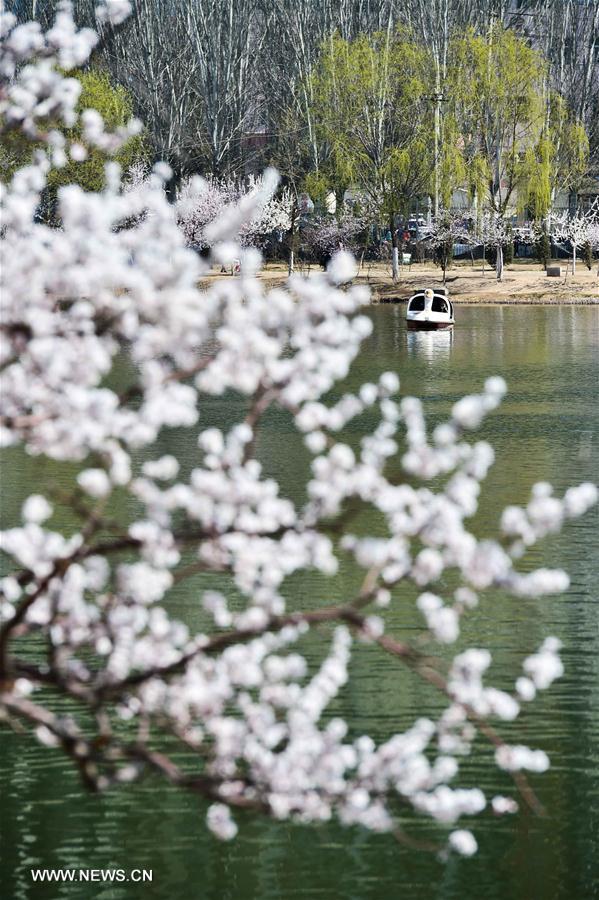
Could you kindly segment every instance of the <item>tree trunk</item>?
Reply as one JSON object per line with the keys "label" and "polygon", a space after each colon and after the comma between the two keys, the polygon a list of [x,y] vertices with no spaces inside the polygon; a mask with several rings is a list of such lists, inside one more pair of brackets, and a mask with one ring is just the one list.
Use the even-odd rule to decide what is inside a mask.
{"label": "tree trunk", "polygon": [[345,188],[339,188],[339,187],[335,189],[335,216],[337,221],[339,222],[343,216],[345,204],[344,203],[345,192]]}
{"label": "tree trunk", "polygon": [[296,225],[299,214],[297,199],[293,204],[291,214],[291,220],[289,232],[289,246],[288,269],[288,276],[292,275],[294,271],[296,239]]}
{"label": "tree trunk", "polygon": [[169,203],[174,204],[177,199],[177,194],[180,181],[179,174],[171,167],[172,174],[165,184],[165,192]]}
{"label": "tree trunk", "polygon": [[573,261],[572,270],[572,274],[574,275],[576,271],[576,253],[577,249],[576,244],[573,244],[573,258],[572,263]]}
{"label": "tree trunk", "polygon": [[395,217],[392,215],[390,219],[390,226],[392,238],[392,278],[394,283],[399,280],[399,253],[397,233],[395,227]]}
{"label": "tree trunk", "polygon": [[392,273],[393,281],[396,282],[399,280],[399,251],[397,246],[393,246],[392,251]]}
{"label": "tree trunk", "polygon": [[503,248],[501,244],[496,247],[496,271],[497,281],[501,282],[503,278],[503,267],[504,263],[503,252]]}
{"label": "tree trunk", "polygon": [[440,176],[439,157],[440,135],[441,89],[439,64],[439,60],[437,57],[436,62],[435,95],[434,122],[434,215],[437,220],[439,213]]}

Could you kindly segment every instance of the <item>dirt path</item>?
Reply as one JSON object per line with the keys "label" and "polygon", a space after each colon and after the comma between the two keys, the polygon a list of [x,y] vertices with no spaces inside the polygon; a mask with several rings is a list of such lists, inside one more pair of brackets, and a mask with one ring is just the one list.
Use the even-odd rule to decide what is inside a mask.
{"label": "dirt path", "polygon": [[[483,274],[481,261],[477,261],[473,267],[470,263],[457,263],[447,272],[447,285],[452,301],[457,303],[496,304],[599,303],[599,280],[596,262],[591,272],[578,261],[575,277],[563,261],[561,278],[549,278],[537,262],[519,261],[505,268],[503,282],[497,283],[493,269],[487,264]],[[355,282],[369,285],[373,302],[382,299],[407,299],[415,288],[443,283],[440,269],[429,264],[415,264],[410,267],[402,267],[399,283],[393,284],[389,265],[384,263],[364,263]],[[283,284],[287,276],[287,266],[281,263],[269,263],[259,277],[272,287]],[[300,267],[297,271],[307,276],[322,271],[318,265]],[[206,284],[216,279],[230,277],[214,270],[202,282]]]}

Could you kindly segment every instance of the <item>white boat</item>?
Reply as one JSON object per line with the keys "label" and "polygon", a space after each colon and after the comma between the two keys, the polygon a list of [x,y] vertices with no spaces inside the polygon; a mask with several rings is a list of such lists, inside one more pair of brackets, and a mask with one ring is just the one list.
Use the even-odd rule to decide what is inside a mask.
{"label": "white boat", "polygon": [[447,288],[436,288],[419,289],[409,298],[406,315],[408,328],[421,329],[440,329],[453,327],[454,322],[454,315],[453,306],[448,296]]}

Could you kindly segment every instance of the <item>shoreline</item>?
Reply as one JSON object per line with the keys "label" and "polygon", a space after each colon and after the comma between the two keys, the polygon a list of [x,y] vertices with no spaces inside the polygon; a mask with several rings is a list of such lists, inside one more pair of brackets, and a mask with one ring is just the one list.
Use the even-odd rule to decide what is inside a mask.
{"label": "shoreline", "polygon": [[[554,305],[574,306],[599,305],[599,294],[595,296],[570,296],[556,297],[543,294],[535,294],[512,297],[490,298],[478,296],[463,296],[455,297],[450,294],[450,298],[454,306],[470,306],[474,305],[483,306],[509,306]],[[385,298],[379,298],[373,296],[367,305],[385,305],[404,304],[408,302],[409,297]]]}
{"label": "shoreline", "polygon": [[[494,271],[487,265],[483,272],[481,264],[459,263],[448,269],[446,286],[453,305],[507,305],[511,306],[550,305],[599,305],[599,280],[595,264],[591,271],[579,263],[574,277],[566,266],[561,266],[563,274],[558,278],[549,278],[539,262],[519,261],[505,267],[503,280],[497,283]],[[414,290],[425,285],[437,286],[443,284],[439,269],[431,265],[417,264],[401,272],[399,281],[394,284],[390,276],[380,265],[366,273],[359,272],[355,282],[366,284],[371,290],[371,304],[406,301]]]}
{"label": "shoreline", "polygon": [[[448,270],[446,283],[451,301],[456,305],[523,305],[599,305],[599,280],[596,261],[591,271],[579,260],[576,272],[573,276],[566,261],[555,262],[563,269],[560,278],[549,278],[539,262],[527,260],[519,260],[505,267],[503,281],[497,283],[494,270],[487,264],[484,270],[478,260],[474,266],[469,262],[457,262]],[[401,267],[399,282],[393,283],[389,262],[367,262],[362,264],[352,283],[367,287],[371,295],[367,305],[377,305],[383,303],[404,303],[415,290],[424,286],[442,285],[441,269],[430,264],[415,264]],[[280,262],[268,262],[257,277],[269,288],[281,287],[287,280],[287,264]],[[296,274],[310,277],[324,270],[317,264],[300,264],[296,268]],[[206,286],[216,280],[232,277],[214,269],[199,281]]]}

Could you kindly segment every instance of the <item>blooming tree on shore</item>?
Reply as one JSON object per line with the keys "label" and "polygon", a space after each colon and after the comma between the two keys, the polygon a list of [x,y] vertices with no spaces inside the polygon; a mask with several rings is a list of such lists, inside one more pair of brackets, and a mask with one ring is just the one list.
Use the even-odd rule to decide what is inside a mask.
{"label": "blooming tree on shore", "polygon": [[[589,226],[587,232],[587,240],[592,252],[599,253],[599,215]],[[598,263],[597,271],[597,275],[599,278],[599,265]]]}
{"label": "blooming tree on shore", "polygon": [[305,249],[314,257],[320,260],[328,261],[339,249],[353,250],[359,235],[363,232],[366,225],[364,218],[345,213],[338,219],[332,216],[326,217],[317,217],[311,220],[309,226],[304,229],[302,235],[302,242]]}
{"label": "blooming tree on shore", "polygon": [[495,252],[495,262],[496,278],[499,283],[503,280],[504,262],[504,247],[513,241],[514,235],[509,222],[505,217],[494,213],[485,213],[477,223],[476,231],[480,242],[485,246],[489,246],[493,248]]}
{"label": "blooming tree on shore", "polygon": [[569,242],[572,246],[572,274],[576,273],[577,251],[589,243],[594,250],[597,245],[596,237],[599,220],[599,201],[596,201],[590,209],[584,212],[579,211],[574,215],[564,214],[554,217],[553,226],[553,233],[556,240]]}
{"label": "blooming tree on shore", "polygon": [[[89,789],[100,791],[155,773],[207,800],[207,827],[226,840],[238,831],[232,813],[240,809],[310,824],[331,818],[403,837],[395,812],[397,800],[448,829],[445,846],[466,856],[476,852],[476,837],[458,821],[487,809],[504,814],[536,801],[524,773],[542,773],[550,764],[545,752],[502,740],[499,727],[524,715],[528,704],[562,674],[558,639],[550,637],[522,662],[510,691],[495,689],[487,675],[492,657],[488,648],[460,646],[449,660],[442,652],[459,642],[461,620],[493,586],[524,599],[566,590],[569,578],[561,570],[518,571],[518,560],[533,544],[597,501],[594,485],[582,484],[555,498],[549,485],[537,484],[525,506],[505,509],[497,539],[478,540],[467,526],[494,454],[490,445],[471,436],[506,392],[502,378],[489,378],[480,392],[456,402],[447,420],[428,433],[419,400],[398,397],[399,379],[392,371],[331,403],[324,398],[345,377],[372,325],[359,310],[369,297],[361,287],[341,288],[356,270],[350,254],[336,254],[324,274],[270,290],[257,277],[262,259],[255,248],[238,246],[242,230],[265,214],[278,180],[268,171],[253,191],[225,209],[203,229],[216,262],[242,258],[241,277],[202,291],[196,286],[206,264],[190,251],[163,189],[169,168],[158,164],[148,178],[124,191],[118,169],[108,163],[106,188],[97,195],[70,184],[58,192],[59,229],[39,223],[34,215],[50,168],[78,150],[65,144],[55,122],[73,123],[78,88],[63,72],[86,61],[96,36],[76,29],[64,3],[53,28],[44,35],[35,23],[17,27],[11,15],[3,14],[0,113],[4,128],[18,127],[41,147],[33,164],[21,168],[2,190],[2,343],[1,442],[79,469],[67,494],[28,496],[19,520],[2,532],[2,548],[12,567],[1,583],[0,668],[2,722],[63,750]],[[351,722],[327,716],[327,708],[348,680],[348,663],[366,641],[438,690],[445,708],[377,744],[370,735],[353,735]],[[288,417],[312,458],[304,503],[294,504],[261,469],[255,447],[264,414],[275,405]],[[340,602],[288,608],[283,584],[289,575],[310,568],[332,579],[345,556],[361,571],[360,585]],[[451,787],[479,732],[492,742],[495,764],[512,776],[518,797],[487,797],[479,786]],[[170,613],[173,587],[204,572],[221,577],[221,589],[196,590],[204,624],[193,628]],[[424,643],[401,641],[387,628],[385,609],[402,601],[405,585],[416,586]],[[231,428],[202,427],[203,403],[228,391],[245,398],[245,412]],[[198,456],[188,476],[173,455],[157,455],[156,443],[163,430],[176,427],[193,433]],[[84,141],[112,152],[130,131],[112,135],[84,111]],[[375,412],[379,423],[353,450],[338,433],[365,410]],[[353,535],[350,514],[366,506],[377,511],[385,524],[385,535]],[[119,391],[108,386],[107,377],[125,354],[132,360],[130,383]],[[328,650],[318,666],[310,665],[305,649],[316,631],[328,637]],[[77,529],[62,533],[57,503],[79,518]],[[396,483],[387,464],[398,457],[410,483]],[[460,585],[448,596],[439,582],[443,572],[452,571]],[[115,519],[110,506],[115,499],[126,512]]]}
{"label": "blooming tree on shore", "polygon": [[438,216],[429,223],[421,227],[420,232],[422,241],[425,246],[433,250],[443,272],[443,284],[446,280],[447,269],[453,258],[454,243],[469,244],[474,243],[474,236],[465,223],[463,215],[452,213],[448,210],[441,210]]}
{"label": "blooming tree on shore", "polygon": [[[273,233],[287,233],[291,227],[293,200],[289,190],[284,190],[280,195],[272,196],[266,191],[263,178],[250,178],[246,186],[231,180],[204,179],[197,175],[185,180],[181,186],[176,203],[177,219],[189,244],[206,248],[212,245],[210,225],[222,216],[227,216],[227,209],[235,220],[239,206],[246,204],[253,210],[254,217],[250,219],[245,218],[237,232],[237,238],[242,246],[262,247]],[[254,203],[255,196],[263,198],[260,203]]]}

